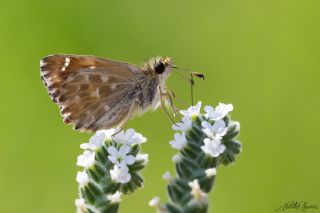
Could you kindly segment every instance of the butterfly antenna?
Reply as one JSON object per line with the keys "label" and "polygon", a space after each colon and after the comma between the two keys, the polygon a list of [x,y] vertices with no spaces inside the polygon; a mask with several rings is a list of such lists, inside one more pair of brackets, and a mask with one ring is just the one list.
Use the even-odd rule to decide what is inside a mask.
{"label": "butterfly antenna", "polygon": [[[190,79],[184,76],[180,73],[175,70],[172,70],[182,78],[188,82],[190,83]],[[174,67],[172,68],[176,68],[178,67]]]}
{"label": "butterfly antenna", "polygon": [[189,70],[185,68],[180,67],[175,65],[172,65],[172,68],[188,72],[189,73],[193,76],[195,76],[202,79],[203,81],[205,78],[205,77],[203,73],[198,72],[194,72]]}
{"label": "butterfly antenna", "polygon": [[190,74],[191,80],[190,89],[191,87],[191,106],[193,106],[193,89],[194,83],[193,76],[194,75]]}
{"label": "butterfly antenna", "polygon": [[194,72],[190,71],[187,69],[179,67],[175,65],[172,65],[172,68],[177,69],[191,73],[190,74],[190,79],[187,78],[178,72],[176,72],[178,75],[185,79],[190,83],[191,95],[191,101],[192,107],[194,102],[193,99],[194,96],[193,91],[193,87],[195,83],[193,79],[194,75],[195,76],[202,79],[203,81],[205,78],[204,74],[198,72]]}

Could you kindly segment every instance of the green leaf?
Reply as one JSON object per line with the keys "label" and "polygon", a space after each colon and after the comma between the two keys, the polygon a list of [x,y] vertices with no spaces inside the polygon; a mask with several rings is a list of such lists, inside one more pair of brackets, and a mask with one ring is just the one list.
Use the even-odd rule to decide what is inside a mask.
{"label": "green leaf", "polygon": [[166,212],[171,213],[183,213],[181,209],[175,205],[170,203],[167,203],[165,206],[167,210]]}
{"label": "green leaf", "polygon": [[190,202],[183,210],[184,213],[207,213],[208,205],[206,202],[201,202],[193,200],[190,201]]}
{"label": "green leaf", "polygon": [[144,164],[146,163],[142,160],[138,160],[140,161],[137,161],[133,164],[128,166],[128,167],[131,173],[132,172],[136,172],[143,169],[145,166]]}
{"label": "green leaf", "polygon": [[181,178],[185,178],[191,180],[193,176],[193,172],[199,169],[200,168],[198,164],[193,160],[189,158],[184,157],[183,156],[181,160],[178,164],[177,162],[177,166],[179,166],[179,177]]}
{"label": "green leaf", "polygon": [[[170,197],[173,202],[181,206],[185,205],[192,197],[190,193],[191,188],[190,187],[188,184],[188,180],[181,179],[177,178],[178,179],[175,179],[167,186],[169,194]],[[187,191],[188,193],[186,193]]]}
{"label": "green leaf", "polygon": [[223,138],[223,140],[230,140],[238,136],[239,135],[239,131],[237,125],[233,125],[229,127],[228,126],[228,130],[226,134]]}
{"label": "green leaf", "polygon": [[130,154],[134,156],[136,156],[140,151],[140,146],[137,144],[136,144],[132,146]]}

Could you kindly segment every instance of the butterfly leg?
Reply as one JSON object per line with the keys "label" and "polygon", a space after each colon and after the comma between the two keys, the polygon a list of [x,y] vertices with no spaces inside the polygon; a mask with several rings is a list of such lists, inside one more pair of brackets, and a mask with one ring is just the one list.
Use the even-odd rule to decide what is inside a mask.
{"label": "butterfly leg", "polygon": [[169,119],[171,120],[174,125],[178,125],[176,123],[171,117],[165,106],[163,101],[164,99],[163,94],[164,96],[164,94],[161,89],[159,85],[158,88],[157,87],[160,97],[161,105]]}
{"label": "butterfly leg", "polygon": [[173,105],[173,100],[172,100],[174,96],[174,95],[169,89],[170,93],[168,92],[162,92],[162,98],[169,101],[171,107],[174,113],[174,116],[179,113],[177,113],[178,110],[174,104]]}
{"label": "butterfly leg", "polygon": [[[185,106],[189,105],[187,102],[180,97],[175,94],[170,88],[165,88],[168,89],[171,96],[172,98],[173,96],[174,100],[176,100],[179,104],[183,105],[187,105]],[[176,111],[179,111],[179,108],[176,107]]]}

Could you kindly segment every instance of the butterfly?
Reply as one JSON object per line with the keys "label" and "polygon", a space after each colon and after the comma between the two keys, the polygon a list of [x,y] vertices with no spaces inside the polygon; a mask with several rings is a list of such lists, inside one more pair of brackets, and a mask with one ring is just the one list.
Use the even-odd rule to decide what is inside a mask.
{"label": "butterfly", "polygon": [[155,109],[159,107],[163,98],[170,96],[165,90],[165,83],[171,72],[174,67],[172,59],[168,57],[158,57],[150,59],[147,63],[140,67],[136,65],[109,59],[92,56],[71,55],[63,54],[48,55],[40,61],[40,76],[51,98],[60,108],[60,112],[65,123],[72,124],[75,130],[82,131],[89,131],[94,132],[102,129],[117,128],[121,127],[137,114],[146,112],[150,109]]}

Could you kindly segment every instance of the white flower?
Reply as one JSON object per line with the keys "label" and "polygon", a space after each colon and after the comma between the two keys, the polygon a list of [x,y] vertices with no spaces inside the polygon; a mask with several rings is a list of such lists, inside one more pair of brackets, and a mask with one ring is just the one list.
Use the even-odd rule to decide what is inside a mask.
{"label": "white flower", "polygon": [[91,137],[88,143],[84,143],[79,146],[83,149],[85,149],[96,150],[102,146],[105,139],[105,134],[102,132],[98,133],[98,131],[96,134]]}
{"label": "white flower", "polygon": [[200,114],[201,102],[200,100],[196,105],[197,106],[191,106],[186,110],[180,110],[180,113],[185,116],[189,117],[193,119],[199,115]]}
{"label": "white flower", "polygon": [[173,148],[178,150],[182,150],[186,144],[187,142],[187,140],[185,136],[185,133],[179,134],[181,133],[175,133],[174,138],[176,139],[174,140],[169,142],[169,143],[172,147]]}
{"label": "white flower", "polygon": [[215,176],[217,172],[216,169],[217,168],[210,168],[206,170],[205,169],[206,176],[209,177]]}
{"label": "white flower", "polygon": [[192,125],[192,119],[191,121],[190,117],[184,116],[181,121],[182,122],[176,123],[178,124],[173,124],[172,127],[173,130],[185,132],[191,129]]}
{"label": "white flower", "polygon": [[141,144],[146,142],[148,140],[146,138],[141,135],[143,134],[137,133],[136,132],[132,139],[132,144]]}
{"label": "white flower", "polygon": [[204,145],[200,147],[204,153],[212,157],[217,157],[222,153],[223,153],[226,147],[224,146],[226,145],[221,144],[220,140],[215,139],[205,138],[204,141]]}
{"label": "white flower", "polygon": [[107,195],[107,199],[111,201],[111,203],[119,203],[121,201],[121,197],[122,193],[118,191],[115,192],[115,193],[111,195]]}
{"label": "white flower", "polygon": [[155,207],[159,206],[160,202],[160,198],[158,197],[153,197],[149,202],[149,206],[154,207]]}
{"label": "white flower", "polygon": [[80,186],[82,187],[88,184],[89,180],[89,178],[88,174],[84,171],[80,172],[80,170],[77,174],[77,175],[76,179]]}
{"label": "white flower", "polygon": [[173,179],[169,171],[167,171],[163,174],[162,178],[167,181],[171,181]]}
{"label": "white flower", "polygon": [[213,120],[219,120],[223,118],[230,112],[233,110],[233,105],[231,104],[227,104],[219,103],[219,104],[214,110],[212,106],[205,106],[204,109],[206,113],[205,116],[208,117]]}
{"label": "white flower", "polygon": [[110,170],[111,179],[119,183],[123,183],[121,184],[128,183],[131,179],[131,175],[130,175],[128,167],[124,165],[114,165],[114,169],[112,170]]}
{"label": "white flower", "polygon": [[82,198],[78,199],[77,200],[76,198],[75,203],[77,210],[76,212],[79,213],[83,213],[87,212],[87,210],[85,204],[85,200]]}
{"label": "white flower", "polygon": [[128,129],[125,133],[123,130],[115,135],[113,138],[116,143],[123,144],[131,145],[132,144],[140,144],[146,142],[146,138],[141,135],[142,134],[136,133],[134,129]]}
{"label": "white flower", "polygon": [[85,150],[83,154],[79,156],[78,156],[77,160],[77,164],[78,166],[82,166],[86,168],[87,168],[94,164],[95,156],[95,152],[92,152],[88,150]]}
{"label": "white flower", "polygon": [[188,183],[188,184],[191,188],[191,194],[194,198],[194,199],[199,201],[202,200],[206,200],[206,193],[203,192],[200,187],[199,183],[197,179],[193,180],[193,181]]}
{"label": "white flower", "polygon": [[108,158],[111,162],[115,164],[128,165],[132,165],[135,161],[135,157],[132,155],[128,155],[128,152],[129,154],[131,148],[127,145],[122,145],[119,150],[116,147],[112,146],[111,146],[107,149],[108,153],[109,153]]}
{"label": "white flower", "polygon": [[197,179],[194,179],[194,180],[188,183],[188,184],[191,188],[193,190],[201,190],[200,187],[199,183]]}
{"label": "white flower", "polygon": [[113,135],[121,129],[117,128],[112,128],[110,129],[99,130],[98,129],[97,134],[102,133],[105,135],[105,140],[111,140]]}
{"label": "white flower", "polygon": [[172,157],[172,161],[175,163],[179,163],[181,161],[182,157],[179,153],[177,154],[176,154]]}
{"label": "white flower", "polygon": [[139,154],[137,154],[135,159],[137,160],[135,161],[141,161],[142,160],[143,161],[143,165],[146,165],[148,163],[149,159],[148,160],[149,155],[147,154],[137,153]]}
{"label": "white flower", "polygon": [[113,138],[116,143],[122,144],[126,144],[130,145],[132,141],[132,139],[135,133],[135,130],[133,129],[128,129],[126,132],[123,130],[115,135],[114,134]]}
{"label": "white flower", "polygon": [[218,139],[218,140],[222,139],[222,138],[226,133],[228,129],[226,126],[224,121],[222,120],[217,120],[219,121],[214,121],[216,122],[212,125],[208,122],[207,121],[203,121],[201,124],[203,128],[203,132],[209,137],[213,139]]}

